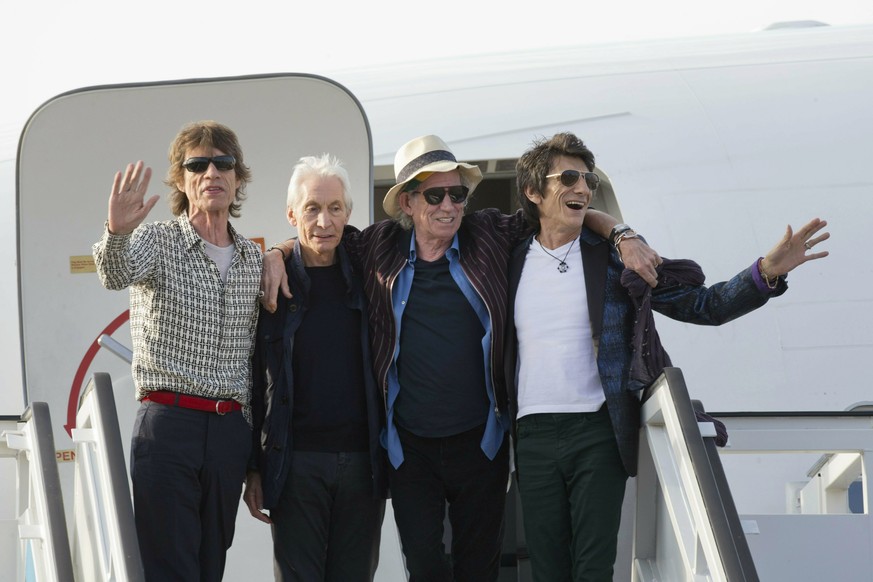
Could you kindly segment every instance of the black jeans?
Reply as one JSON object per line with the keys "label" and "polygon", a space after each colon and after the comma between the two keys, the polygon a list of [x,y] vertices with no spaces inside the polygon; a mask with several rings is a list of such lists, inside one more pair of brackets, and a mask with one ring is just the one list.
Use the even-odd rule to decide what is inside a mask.
{"label": "black jeans", "polygon": [[275,571],[276,581],[317,582],[367,582],[373,579],[378,563],[381,528],[385,507],[385,499],[373,499],[373,479],[369,452],[338,453],[294,451],[290,455],[290,467],[277,508],[272,510]]}
{"label": "black jeans", "polygon": [[224,571],[227,549],[231,546],[247,462],[251,448],[251,431],[240,410],[223,415],[143,401],[136,416],[131,447],[131,470],[136,528],[147,581],[162,582],[220,581]]}
{"label": "black jeans", "polygon": [[[498,580],[504,521],[504,512],[509,470],[507,436],[494,460],[489,460],[480,447],[483,426],[454,436],[441,438],[423,438],[401,429],[399,433],[405,460],[398,469],[389,469],[394,514],[411,582],[488,582]],[[452,532],[451,563],[447,562],[443,540],[446,503]]]}

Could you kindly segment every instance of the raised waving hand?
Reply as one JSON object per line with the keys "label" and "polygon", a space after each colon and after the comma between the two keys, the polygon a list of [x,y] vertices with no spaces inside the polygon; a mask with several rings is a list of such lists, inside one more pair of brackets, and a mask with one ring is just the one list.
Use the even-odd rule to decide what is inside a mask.
{"label": "raised waving hand", "polygon": [[817,236],[819,232],[827,226],[827,221],[816,218],[794,232],[791,226],[787,226],[785,234],[777,244],[762,260],[761,267],[767,274],[772,277],[786,274],[798,266],[808,261],[828,257],[828,251],[815,252],[810,250],[819,243],[827,240],[831,236],[827,231]]}
{"label": "raised waving hand", "polygon": [[145,201],[145,197],[151,176],[151,167],[144,167],[142,160],[128,164],[124,173],[118,171],[115,175],[109,200],[108,223],[109,231],[113,234],[129,234],[141,224],[158,200],[159,196],[155,195]]}

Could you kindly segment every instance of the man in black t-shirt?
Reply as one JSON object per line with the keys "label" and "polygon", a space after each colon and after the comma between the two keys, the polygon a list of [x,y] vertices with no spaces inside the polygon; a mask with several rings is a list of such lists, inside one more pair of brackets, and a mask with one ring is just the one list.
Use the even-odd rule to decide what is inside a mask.
{"label": "man in black t-shirt", "polygon": [[366,302],[359,277],[339,244],[352,207],[347,172],[334,157],[302,157],[292,173],[287,204],[289,222],[298,229],[299,240],[284,262],[293,298],[282,297],[275,313],[263,312],[259,322],[253,366],[253,400],[254,442],[244,498],[252,516],[272,525],[276,580],[352,582],[372,580],[377,566],[381,528],[386,496],[385,455],[378,441],[384,415],[372,371],[368,334]]}

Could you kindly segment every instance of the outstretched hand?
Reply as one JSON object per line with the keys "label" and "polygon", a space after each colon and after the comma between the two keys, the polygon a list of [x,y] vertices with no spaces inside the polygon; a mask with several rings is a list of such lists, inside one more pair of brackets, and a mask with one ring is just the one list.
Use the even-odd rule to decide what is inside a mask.
{"label": "outstretched hand", "polygon": [[142,160],[135,164],[129,163],[122,177],[121,171],[115,174],[109,201],[108,227],[110,232],[114,234],[129,234],[139,226],[160,198],[156,195],[145,201],[145,196],[151,176],[151,167],[144,167]]}
{"label": "outstretched hand", "polygon": [[769,251],[762,261],[761,268],[768,276],[773,277],[784,275],[805,262],[822,258],[828,256],[828,251],[811,252],[812,248],[819,243],[829,239],[830,235],[827,231],[817,236],[815,235],[828,225],[826,221],[816,218],[800,228],[795,234],[790,225],[787,226],[785,235],[773,249]]}

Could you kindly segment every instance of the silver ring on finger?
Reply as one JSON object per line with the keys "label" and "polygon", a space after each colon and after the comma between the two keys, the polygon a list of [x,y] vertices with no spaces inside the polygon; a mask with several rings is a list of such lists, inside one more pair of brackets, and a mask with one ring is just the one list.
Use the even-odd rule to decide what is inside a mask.
{"label": "silver ring on finger", "polygon": [[804,243],[804,246],[806,250],[811,250],[811,245],[808,240],[807,242]]}

